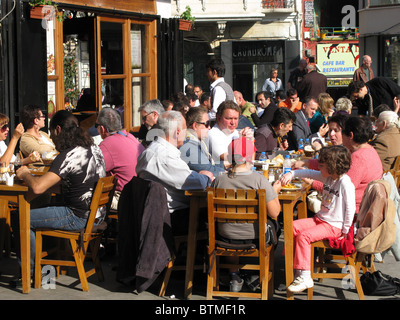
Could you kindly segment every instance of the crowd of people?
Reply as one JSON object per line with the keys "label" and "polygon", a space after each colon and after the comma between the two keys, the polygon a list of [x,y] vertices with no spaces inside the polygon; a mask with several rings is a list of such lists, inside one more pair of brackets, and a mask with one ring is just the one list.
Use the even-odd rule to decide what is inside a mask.
{"label": "crowd of people", "polygon": [[[125,186],[135,176],[160,183],[165,187],[173,234],[187,233],[189,210],[189,199],[185,194],[186,190],[203,189],[207,187],[267,189],[268,213],[273,219],[279,215],[280,207],[277,198],[282,186],[296,176],[303,178],[323,194],[323,209],[311,220],[294,224],[296,278],[288,289],[296,293],[312,286],[308,260],[310,242],[330,236],[347,238],[354,215],[358,212],[362,197],[369,182],[382,177],[383,172],[392,168],[399,154],[400,123],[398,114],[400,106],[400,87],[386,78],[375,78],[367,61],[355,80],[348,86],[348,95],[334,101],[327,91],[327,78],[304,60],[290,75],[286,93],[277,69],[272,69],[270,78],[266,79],[262,90],[256,94],[254,103],[245,100],[242,93],[234,89],[224,80],[225,66],[221,59],[213,59],[206,66],[205,74],[210,82],[210,91],[203,90],[202,86],[188,84],[183,92],[175,93],[167,100],[148,100],[139,109],[142,126],[136,136],[123,129],[120,113],[111,107],[102,108],[94,124],[101,139],[98,147],[88,132],[79,127],[78,120],[68,111],[58,111],[50,120],[50,136],[43,132],[44,115],[38,106],[26,106],[21,114],[21,123],[14,130],[8,147],[3,143],[9,131],[7,117],[0,114],[0,162],[12,163],[18,139],[25,164],[34,161],[31,154],[55,151],[59,153],[47,173],[39,177],[33,177],[24,165],[15,174],[31,188],[33,197],[53,190],[62,184],[65,205],[57,207],[45,205],[45,210],[31,209],[31,230],[40,227],[78,229],[85,225],[91,197],[97,179],[112,173],[118,180],[112,207],[117,211],[119,197]],[[299,151],[299,140],[309,140],[319,158],[295,162],[290,172],[272,185],[260,175],[252,172],[253,161],[264,152],[269,155],[277,151]],[[220,227],[220,238],[235,240],[253,240],[258,236],[246,229],[237,230],[231,226]],[[231,270],[231,290],[239,291],[243,280],[237,270]],[[34,231],[31,235],[32,260],[34,258]],[[101,223],[105,213],[99,213],[95,223]],[[57,224],[51,223],[53,217],[57,217]],[[305,237],[306,232],[314,236]]]}

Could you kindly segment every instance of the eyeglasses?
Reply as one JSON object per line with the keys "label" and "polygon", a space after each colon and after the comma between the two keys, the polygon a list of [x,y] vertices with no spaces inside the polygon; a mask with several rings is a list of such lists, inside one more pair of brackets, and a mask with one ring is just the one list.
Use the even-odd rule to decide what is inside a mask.
{"label": "eyeglasses", "polygon": [[43,119],[47,117],[45,115],[41,115],[37,117],[39,118],[38,119],[44,118]]}
{"label": "eyeglasses", "polygon": [[152,114],[153,113],[149,113],[143,116],[142,117],[142,122],[145,122],[148,116]]}
{"label": "eyeglasses", "polygon": [[205,121],[207,122],[197,122],[195,123],[202,124],[206,127],[210,127],[210,121]]}
{"label": "eyeglasses", "polygon": [[5,124],[1,127],[0,131],[1,129],[1,132],[5,132],[9,127],[9,126],[8,122],[7,124]]}

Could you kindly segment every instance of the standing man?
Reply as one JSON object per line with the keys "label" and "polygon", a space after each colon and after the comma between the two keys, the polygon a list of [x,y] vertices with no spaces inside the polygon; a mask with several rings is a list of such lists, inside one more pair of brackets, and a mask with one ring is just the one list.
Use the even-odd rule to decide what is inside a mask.
{"label": "standing man", "polygon": [[215,121],[218,107],[223,101],[230,100],[236,102],[234,94],[231,86],[224,81],[225,69],[225,65],[222,59],[213,59],[206,65],[207,73],[207,77],[210,83],[211,103],[212,107],[210,112],[209,117],[211,121]]}
{"label": "standing man", "polygon": [[307,66],[308,72],[303,78],[303,80],[298,84],[297,89],[296,87],[300,100],[300,101],[304,102],[304,99],[309,96],[316,97],[321,93],[326,93],[327,89],[327,77],[316,70],[316,66],[311,64]]}
{"label": "standing man", "polygon": [[99,133],[103,140],[99,146],[102,151],[105,163],[107,174],[116,176],[118,180],[111,207],[112,209],[117,210],[120,195],[123,188],[136,174],[136,166],[138,157],[145,149],[143,145],[131,134],[122,129],[120,114],[115,110],[111,108],[103,108],[99,114],[95,125]]}
{"label": "standing man", "polygon": [[350,98],[358,108],[358,114],[365,115],[368,111],[369,116],[373,114],[373,110],[381,104],[386,104],[392,109],[390,110],[395,110],[395,103],[396,105],[395,97],[400,94],[400,88],[394,81],[389,78],[381,77],[377,77],[365,83],[362,81],[354,81],[349,84],[348,89],[348,94]]}
{"label": "standing man", "polygon": [[252,112],[250,110],[251,107],[254,107],[254,105],[244,99],[242,93],[238,91],[234,91],[235,98],[237,102],[237,103],[241,109],[241,114],[247,118],[252,124],[254,126],[255,124],[251,116],[252,114]]}
{"label": "standing man", "polygon": [[362,64],[354,73],[353,77],[353,81],[362,81],[365,83],[374,78],[374,74],[372,68],[371,69],[372,60],[370,56],[366,55],[364,55],[362,59]]}
{"label": "standing man", "polygon": [[307,67],[307,60],[303,59],[301,59],[299,63],[299,66],[291,72],[289,77],[288,84],[287,88],[289,89],[292,88],[297,89],[298,84],[303,80],[303,78],[307,73],[308,72]]}
{"label": "standing man", "polygon": [[278,107],[277,107],[273,98],[267,91],[261,91],[256,94],[256,100],[258,103],[259,107],[263,109],[264,110],[260,117],[258,116],[256,112],[256,108],[251,106],[250,110],[252,113],[251,117],[257,127],[259,127],[272,121],[273,115],[275,111]]}
{"label": "standing man", "polygon": [[311,138],[317,137],[321,138],[325,136],[329,129],[328,124],[323,124],[320,128],[318,132],[312,134],[309,125],[309,121],[314,115],[318,109],[318,103],[315,98],[311,97],[306,97],[302,106],[301,110],[296,113],[296,120],[293,125],[293,131],[295,135],[297,141],[300,139],[310,139],[311,144]]}

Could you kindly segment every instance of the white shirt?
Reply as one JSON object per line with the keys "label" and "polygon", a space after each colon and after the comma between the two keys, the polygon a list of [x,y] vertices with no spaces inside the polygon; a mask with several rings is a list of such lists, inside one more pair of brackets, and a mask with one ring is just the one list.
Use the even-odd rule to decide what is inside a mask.
{"label": "white shirt", "polygon": [[322,196],[321,208],[317,215],[320,219],[337,228],[341,229],[344,234],[348,233],[349,229],[352,224],[356,208],[355,199],[355,188],[350,178],[347,174],[343,174],[340,178],[334,180],[330,177],[324,178],[320,172],[320,171],[311,170],[305,169],[307,170],[292,170],[293,177],[307,177],[324,182]]}
{"label": "white shirt", "polygon": [[220,155],[228,152],[228,147],[232,140],[239,138],[239,133],[236,129],[232,134],[228,129],[222,131],[218,126],[218,124],[215,124],[212,129],[210,129],[208,133],[209,143],[209,148],[211,152],[213,158],[216,163],[220,163]]}
{"label": "white shirt", "polygon": [[[221,82],[225,82],[223,77],[221,77],[214,81],[210,86],[210,92],[212,92],[213,97],[212,99],[213,103],[212,108],[208,114],[210,119],[211,120],[215,120],[218,107],[222,102],[226,100],[226,93],[224,89],[220,86],[216,85]],[[237,103],[235,98],[233,102]]]}
{"label": "white shirt", "polygon": [[[6,151],[8,147],[5,142],[6,141],[0,141],[0,157],[2,157]],[[14,162],[16,157],[13,153],[11,160],[10,161],[10,162]]]}
{"label": "white shirt", "polygon": [[176,210],[189,207],[189,197],[185,196],[184,190],[204,190],[211,182],[207,176],[191,170],[188,166],[181,158],[181,152],[173,145],[163,138],[157,136],[147,149],[139,156],[136,168],[137,176],[143,179],[154,181],[161,183],[166,190],[167,196],[167,200],[170,213]]}

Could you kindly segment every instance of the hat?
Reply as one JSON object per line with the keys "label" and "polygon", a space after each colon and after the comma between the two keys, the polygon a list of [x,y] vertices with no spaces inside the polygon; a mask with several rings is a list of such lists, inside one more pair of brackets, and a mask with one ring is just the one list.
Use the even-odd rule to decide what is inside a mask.
{"label": "hat", "polygon": [[253,141],[248,139],[245,137],[240,137],[240,138],[233,140],[232,141],[228,147],[228,156],[229,160],[231,160],[237,163],[244,163],[245,161],[250,162],[253,160],[253,156],[254,154],[257,150],[255,146]]}

